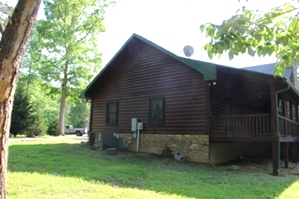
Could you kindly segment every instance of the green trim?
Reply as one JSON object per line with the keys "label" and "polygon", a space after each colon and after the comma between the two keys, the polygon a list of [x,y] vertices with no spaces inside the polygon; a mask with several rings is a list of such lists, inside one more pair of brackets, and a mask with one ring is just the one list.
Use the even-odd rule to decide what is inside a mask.
{"label": "green trim", "polygon": [[289,79],[284,77],[283,80],[286,84],[287,82],[287,84],[290,88],[293,92],[294,90],[294,92],[299,98],[299,91],[298,90],[294,85]]}
{"label": "green trim", "polygon": [[211,63],[195,60],[185,58],[181,57],[178,56],[150,41],[136,34],[133,34],[113,57],[108,63],[92,81],[87,87],[80,95],[79,97],[82,98],[90,98],[91,96],[88,91],[90,90],[92,86],[93,86],[103,73],[118,56],[131,41],[132,39],[136,38],[151,46],[177,60],[186,65],[203,74],[204,75],[204,79],[205,81],[209,81],[216,80],[216,65]]}
{"label": "green trim", "polygon": [[280,138],[279,125],[278,110],[277,112],[278,102],[278,94],[289,90],[291,89],[297,96],[299,96],[299,92],[298,90],[288,78],[284,77],[282,79],[287,85],[287,87],[282,89],[275,92],[276,110],[275,108],[276,122],[276,141],[278,153],[277,154],[277,160],[278,158],[277,165],[277,171],[274,171],[273,175],[278,175],[280,171],[280,161],[279,163],[280,157]]}
{"label": "green trim", "polygon": [[[278,102],[278,94],[286,91],[290,89],[291,88],[291,84],[288,83],[287,88],[282,89],[275,92],[275,108],[276,124],[276,137],[277,151],[277,166],[276,164],[277,170],[275,171],[273,171],[273,175],[278,175],[280,172],[280,138],[279,125],[278,110],[277,112]],[[285,78],[284,79],[284,82],[288,82],[285,80],[289,80]]]}
{"label": "green trim", "polygon": [[188,66],[203,74],[204,75],[204,79],[205,81],[209,81],[216,80],[217,78],[216,65],[212,63],[195,60],[185,58],[181,57],[177,57],[177,61],[178,60]]}

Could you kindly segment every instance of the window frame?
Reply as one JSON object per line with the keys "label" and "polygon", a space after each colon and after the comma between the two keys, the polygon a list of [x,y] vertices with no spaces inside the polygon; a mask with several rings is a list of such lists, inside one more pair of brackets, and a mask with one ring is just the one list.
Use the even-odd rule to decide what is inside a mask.
{"label": "window frame", "polygon": [[[110,102],[107,102],[106,105],[106,126],[118,126],[118,115],[119,105],[118,101],[114,101]],[[108,123],[108,119],[110,115],[111,113],[112,115],[111,110],[109,113],[109,109],[110,105],[116,105],[116,111],[117,112],[113,113],[115,117],[115,122],[113,123],[109,122],[111,123]]]}
{"label": "window frame", "polygon": [[[164,125],[165,115],[165,98],[164,96],[162,97],[157,97],[149,98],[149,103],[148,120],[148,124],[151,125]],[[162,118],[161,121],[154,122],[153,120],[152,113],[154,111],[152,105],[152,100],[162,100],[162,104],[161,113]]]}

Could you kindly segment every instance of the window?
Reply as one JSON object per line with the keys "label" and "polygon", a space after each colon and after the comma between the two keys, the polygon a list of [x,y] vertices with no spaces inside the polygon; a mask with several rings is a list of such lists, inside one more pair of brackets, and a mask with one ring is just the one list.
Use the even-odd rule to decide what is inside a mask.
{"label": "window", "polygon": [[163,124],[164,122],[164,98],[162,97],[160,98],[151,98],[149,101],[149,124]]}
{"label": "window", "polygon": [[117,125],[118,119],[118,102],[110,102],[112,103],[107,103],[106,112],[106,125]]}

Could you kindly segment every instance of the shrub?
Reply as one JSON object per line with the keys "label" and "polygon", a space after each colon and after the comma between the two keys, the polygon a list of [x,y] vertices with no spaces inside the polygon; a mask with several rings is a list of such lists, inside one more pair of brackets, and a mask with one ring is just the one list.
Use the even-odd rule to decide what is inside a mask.
{"label": "shrub", "polygon": [[13,107],[12,112],[12,114],[10,132],[14,137],[18,134],[24,134],[30,127],[34,119],[33,116],[33,110],[28,97],[25,95],[21,89],[17,89],[16,93],[15,94]]}
{"label": "shrub", "polygon": [[47,130],[47,134],[50,135],[55,135],[53,136],[58,135],[58,127],[59,125],[58,120],[52,120],[49,125]]}

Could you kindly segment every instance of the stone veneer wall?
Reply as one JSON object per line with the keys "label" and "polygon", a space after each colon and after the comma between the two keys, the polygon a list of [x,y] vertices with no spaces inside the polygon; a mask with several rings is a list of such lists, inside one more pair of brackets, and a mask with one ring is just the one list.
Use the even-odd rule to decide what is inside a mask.
{"label": "stone veneer wall", "polygon": [[[160,155],[164,155],[168,152],[172,152],[172,158],[178,152],[183,153],[186,157],[186,161],[193,162],[205,163],[209,163],[209,135],[175,135],[153,134],[146,134],[140,133],[140,140],[139,151],[142,153],[155,154]],[[132,139],[132,133],[127,134],[122,134],[125,138],[125,142],[127,150],[132,151],[136,151],[137,144],[136,139]],[[166,150],[167,146],[170,150]]]}

